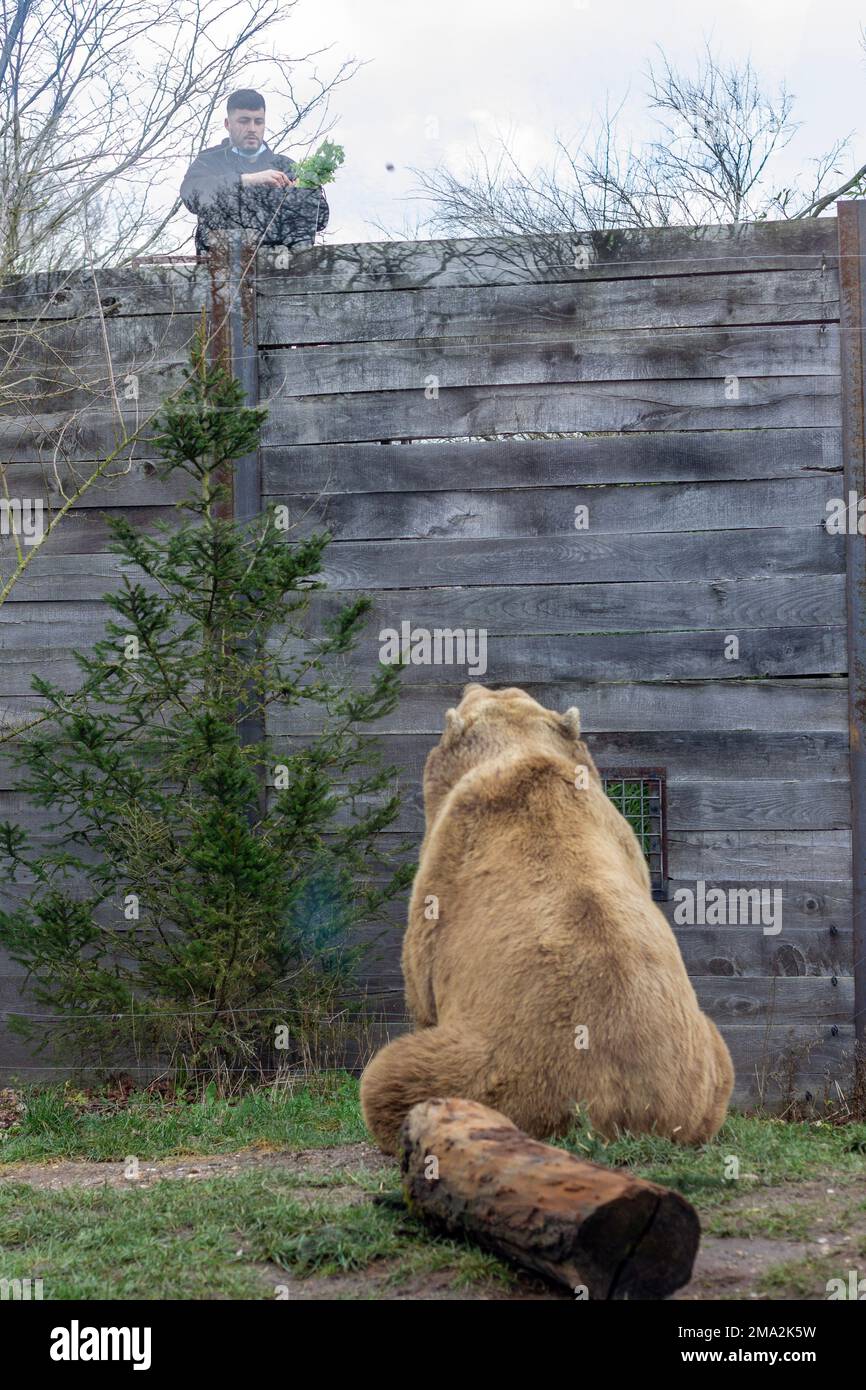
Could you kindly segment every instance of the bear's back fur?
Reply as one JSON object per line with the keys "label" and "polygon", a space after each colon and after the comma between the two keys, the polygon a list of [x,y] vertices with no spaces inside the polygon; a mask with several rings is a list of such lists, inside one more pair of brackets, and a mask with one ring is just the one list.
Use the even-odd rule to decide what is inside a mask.
{"label": "bear's back fur", "polygon": [[426,831],[412,893],[403,951],[407,1001],[418,1031],[389,1044],[369,1065],[362,1081],[362,1101],[369,1126],[383,1147],[393,1149],[399,1124],[412,1103],[436,1095],[457,1095],[487,1103],[537,1138],[564,1132],[580,1106],[600,1133],[652,1131],[687,1142],[708,1139],[722,1123],[734,1080],[730,1057],[714,1025],[701,1013],[671,929],[651,897],[648,869],[634,832],[607,797],[585,744],[576,736],[575,719],[548,711],[518,689],[496,693],[470,685],[425,768]]}

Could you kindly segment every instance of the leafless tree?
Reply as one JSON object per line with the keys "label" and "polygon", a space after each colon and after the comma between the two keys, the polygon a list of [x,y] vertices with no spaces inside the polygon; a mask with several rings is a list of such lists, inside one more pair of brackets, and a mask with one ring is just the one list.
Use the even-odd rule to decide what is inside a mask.
{"label": "leafless tree", "polygon": [[[325,49],[290,57],[277,44],[298,0],[68,0],[0,0],[0,439],[19,462],[0,461],[0,508],[21,506],[20,493],[46,501],[46,520],[38,542],[23,544],[18,534],[0,536],[0,606],[73,506],[128,473],[149,413],[131,419],[113,363],[113,338],[103,312],[98,274],[153,251],[172,251],[191,234],[188,218],[177,226],[177,186],[184,166],[210,138],[214,121],[232,87],[255,85],[267,91],[270,120],[282,112],[282,123],[268,133],[277,148],[293,130],[306,148],[330,129],[329,97],[359,66],[353,59],[329,60],[329,74],[319,72]],[[81,459],[74,428],[99,406],[115,420],[114,443],[100,456]],[[157,343],[134,364],[139,373],[159,364],[160,348]]]}
{"label": "leafless tree", "polygon": [[414,195],[433,205],[425,224],[429,231],[446,235],[527,235],[609,228],[707,224],[816,216],[843,195],[855,196],[866,187],[866,163],[851,171],[851,137],[841,138],[825,153],[807,163],[794,184],[781,180],[779,158],[800,126],[792,118],[794,99],[784,86],[768,94],[750,61],[725,65],[716,59],[708,46],[693,76],[682,73],[660,50],[657,62],[649,65],[647,102],[657,127],[654,137],[634,147],[620,133],[622,106],[609,110],[576,142],[556,136],[551,160],[533,169],[522,168],[504,137],[494,155],[481,151],[464,176],[442,166],[432,171],[413,170],[420,183]]}
{"label": "leafless tree", "polygon": [[270,134],[277,146],[289,132],[303,126],[305,144],[329,129],[328,104],[331,91],[357,69],[355,60],[334,61],[327,77],[318,71],[324,49],[291,57],[275,46],[298,0],[105,0],[0,0],[0,285],[11,274],[87,264],[118,264],[151,251],[174,249],[171,225],[180,205],[176,192],[177,171],[206,143],[217,110],[231,88],[265,79],[270,108],[287,111],[282,126]]}

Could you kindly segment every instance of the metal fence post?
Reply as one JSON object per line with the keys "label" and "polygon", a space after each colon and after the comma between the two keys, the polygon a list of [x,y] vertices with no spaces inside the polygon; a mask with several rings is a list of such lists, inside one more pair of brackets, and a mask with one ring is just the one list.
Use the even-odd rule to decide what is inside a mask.
{"label": "metal fence post", "polygon": [[[858,1071],[866,1070],[866,890],[866,539],[858,530],[859,510],[855,508],[853,534],[850,519],[846,541],[846,579],[848,646],[848,694],[852,812],[853,939],[855,1008],[855,1034],[858,1045]],[[866,258],[866,200],[850,200],[837,203],[841,310],[840,317],[844,486],[846,502],[854,493],[860,502],[866,495]]]}

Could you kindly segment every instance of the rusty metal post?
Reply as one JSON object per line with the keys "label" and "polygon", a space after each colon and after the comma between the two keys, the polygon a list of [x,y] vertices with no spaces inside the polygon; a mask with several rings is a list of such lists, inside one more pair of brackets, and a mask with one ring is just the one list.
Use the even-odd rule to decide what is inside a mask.
{"label": "rusty metal post", "polygon": [[[211,281],[211,321],[209,329],[214,360],[221,359],[243,387],[246,405],[255,406],[259,403],[257,318],[256,313],[256,240],[253,233],[236,230],[227,230],[212,235],[213,247],[208,258]],[[224,514],[240,522],[252,520],[262,510],[262,469],[260,448],[235,461],[231,476],[227,480],[231,497]],[[264,720],[260,710],[243,713],[238,725],[241,743],[258,743],[264,736]],[[262,776],[259,804],[261,813],[265,810],[266,787]],[[250,659],[255,655],[255,641],[253,637],[248,643]]]}
{"label": "rusty metal post", "polygon": [[[854,963],[855,1027],[860,1075],[866,1067],[866,856],[866,539],[858,530],[859,511],[854,509],[854,528],[849,523],[846,544],[846,577],[848,656],[848,693],[852,814],[853,941]],[[837,203],[841,311],[840,318],[842,395],[842,433],[845,500],[854,493],[859,501],[866,497],[866,200],[850,200]]]}
{"label": "rusty metal post", "polygon": [[[243,386],[247,405],[257,405],[259,399],[258,378],[256,299],[256,243],[252,234],[235,229],[212,234],[213,248],[208,257],[211,284],[211,321],[209,329],[214,360],[220,359]],[[231,513],[237,520],[249,520],[261,510],[262,486],[261,455],[258,451],[236,461],[231,482],[233,504]]]}

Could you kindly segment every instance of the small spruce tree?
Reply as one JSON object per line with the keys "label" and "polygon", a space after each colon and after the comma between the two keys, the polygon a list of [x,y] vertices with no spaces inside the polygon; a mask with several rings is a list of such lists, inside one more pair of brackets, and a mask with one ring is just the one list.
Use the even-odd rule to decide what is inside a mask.
{"label": "small spruce tree", "polygon": [[[22,740],[16,758],[23,775],[20,789],[50,813],[36,847],[20,825],[0,824],[0,859],[18,897],[0,914],[0,941],[28,973],[31,995],[51,1016],[13,1018],[12,1027],[43,1045],[52,1039],[66,1062],[108,1066],[160,1062],[206,1078],[258,1067],[280,1035],[290,1054],[352,984],[360,950],[349,942],[354,924],[375,919],[412,874],[380,846],[398,811],[393,768],[383,765],[363,729],[396,707],[400,671],[382,666],[365,688],[357,690],[341,676],[339,659],[357,644],[371,601],[362,597],[344,606],[313,635],[305,620],[329,536],[320,533],[290,544],[277,507],[244,524],[228,517],[226,480],[231,461],[255,449],[264,411],[245,407],[240,386],[221,366],[208,363],[204,324],[195,342],[183,387],[160,412],[156,442],[159,477],[184,474],[190,485],[180,526],[142,535],[124,517],[113,519],[113,550],[140,572],[103,600],[114,613],[93,652],[75,654],[84,679],[72,695],[37,677],[32,686],[44,699],[47,719]],[[307,706],[311,733],[284,753],[263,733],[269,711]]]}

